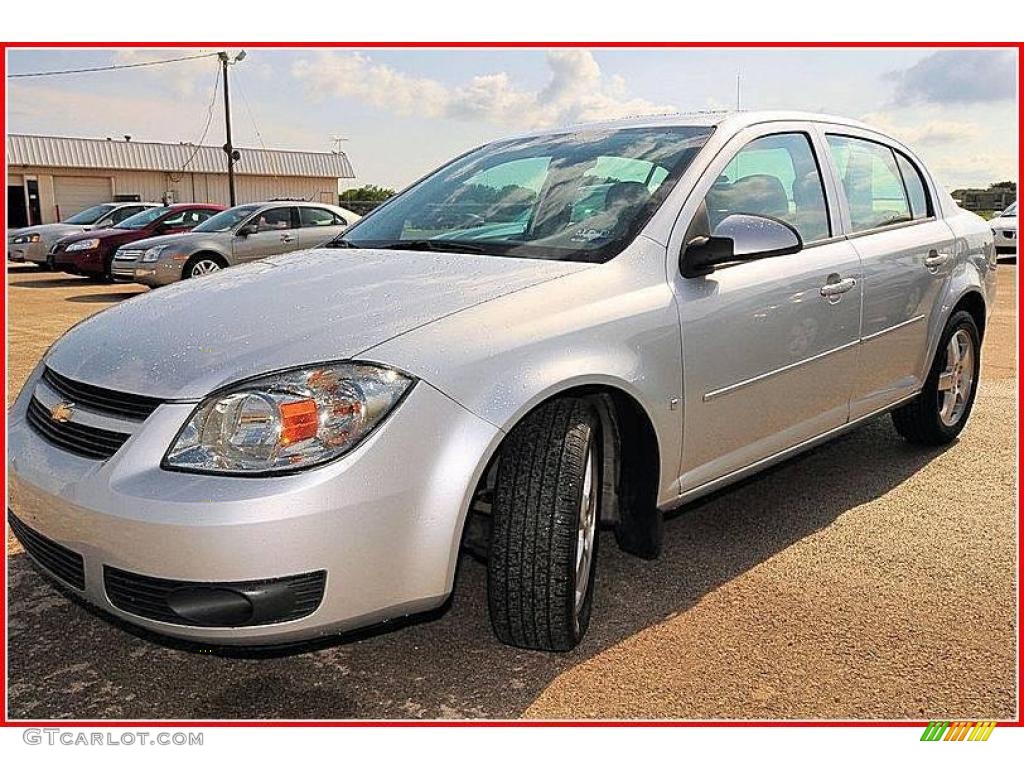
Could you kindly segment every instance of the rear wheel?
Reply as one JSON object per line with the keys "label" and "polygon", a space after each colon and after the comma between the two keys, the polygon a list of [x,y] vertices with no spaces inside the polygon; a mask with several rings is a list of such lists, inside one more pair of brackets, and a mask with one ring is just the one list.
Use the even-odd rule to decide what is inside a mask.
{"label": "rear wheel", "polygon": [[594,586],[601,501],[601,447],[598,416],[585,401],[566,398],[545,404],[518,424],[509,435],[500,453],[492,511],[493,517],[488,572],[488,598],[492,626],[501,642],[524,648],[567,652],[579,643],[589,624]]}
{"label": "rear wheel", "polygon": [[206,255],[199,255],[190,259],[183,269],[183,277],[187,279],[208,275],[220,271],[224,265],[220,260],[212,256]]}
{"label": "rear wheel", "polygon": [[910,442],[927,445],[942,445],[953,441],[964,428],[974,403],[980,369],[980,334],[971,313],[960,311],[951,317],[943,333],[933,364],[921,393],[914,400],[894,411],[892,417],[897,431]]}

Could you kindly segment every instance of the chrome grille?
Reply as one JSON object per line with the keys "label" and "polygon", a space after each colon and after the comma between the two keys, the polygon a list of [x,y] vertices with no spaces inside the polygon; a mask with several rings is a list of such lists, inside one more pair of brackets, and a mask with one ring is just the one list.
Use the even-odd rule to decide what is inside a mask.
{"label": "chrome grille", "polygon": [[114,261],[132,262],[140,261],[144,252],[143,250],[133,249],[128,249],[126,250],[118,250],[115,254]]}

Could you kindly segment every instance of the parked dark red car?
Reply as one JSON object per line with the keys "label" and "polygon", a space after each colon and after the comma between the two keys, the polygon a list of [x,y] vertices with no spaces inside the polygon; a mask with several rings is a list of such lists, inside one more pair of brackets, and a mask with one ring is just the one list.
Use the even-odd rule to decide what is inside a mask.
{"label": "parked dark red car", "polygon": [[111,265],[115,253],[122,245],[154,236],[186,232],[224,208],[223,206],[208,204],[185,203],[147,209],[120,222],[116,227],[71,235],[56,242],[48,254],[48,261],[53,268],[72,274],[111,279]]}

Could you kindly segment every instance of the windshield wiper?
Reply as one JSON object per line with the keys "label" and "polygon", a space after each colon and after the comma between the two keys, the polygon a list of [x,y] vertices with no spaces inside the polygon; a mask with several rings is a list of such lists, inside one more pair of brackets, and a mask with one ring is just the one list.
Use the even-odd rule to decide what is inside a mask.
{"label": "windshield wiper", "polygon": [[430,239],[420,240],[402,240],[366,246],[379,249],[463,253],[482,254],[487,252],[483,247],[462,241]]}
{"label": "windshield wiper", "polygon": [[358,246],[342,237],[338,237],[325,243],[322,247],[329,248],[356,248]]}

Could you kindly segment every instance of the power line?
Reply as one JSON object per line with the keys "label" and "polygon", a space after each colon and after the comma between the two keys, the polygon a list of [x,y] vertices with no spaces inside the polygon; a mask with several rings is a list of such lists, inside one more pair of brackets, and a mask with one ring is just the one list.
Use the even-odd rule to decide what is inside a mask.
{"label": "power line", "polygon": [[190,56],[143,62],[87,68],[7,74],[8,79],[18,78],[37,77],[99,72],[153,66],[217,56],[217,53],[205,53]]}
{"label": "power line", "polygon": [[181,170],[184,171],[191,163],[197,155],[206,136],[212,122],[213,112],[219,90],[220,74],[219,66],[215,75],[215,81],[210,102],[208,108],[206,121],[201,134],[196,142],[191,154],[183,164]]}
{"label": "power line", "polygon": [[252,123],[253,129],[259,144],[264,151],[268,153],[267,158],[270,164],[272,174],[275,179],[279,178],[276,169],[276,163],[273,162],[272,156],[267,149],[247,97],[245,89],[242,87],[241,80],[236,73],[235,79],[236,85],[240,94],[247,113]]}

